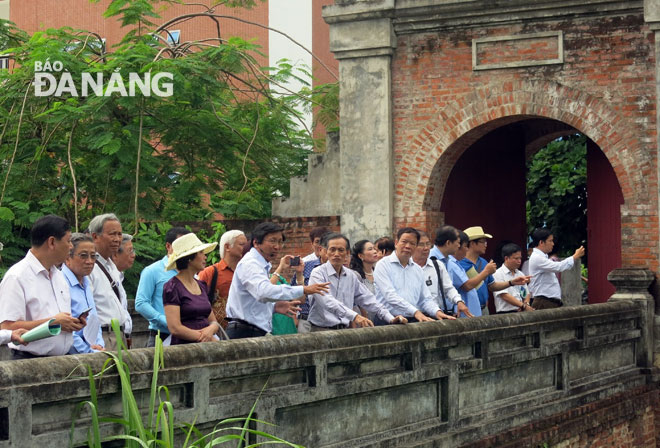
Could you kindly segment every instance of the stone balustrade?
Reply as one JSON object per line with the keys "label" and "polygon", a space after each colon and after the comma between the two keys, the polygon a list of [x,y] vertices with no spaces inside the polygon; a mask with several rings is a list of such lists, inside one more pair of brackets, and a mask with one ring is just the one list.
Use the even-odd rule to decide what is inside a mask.
{"label": "stone balustrade", "polygon": [[[484,439],[490,435],[640,387],[649,382],[648,338],[646,308],[632,300],[617,300],[603,304],[448,321],[199,344],[166,348],[159,383],[168,386],[178,422],[196,422],[200,429],[209,430],[220,419],[247,415],[257,398],[256,417],[274,423],[277,427],[256,426],[286,439],[312,448],[335,447],[455,446]],[[89,396],[89,384],[80,365],[89,364],[98,372],[107,356],[96,354],[20,361],[0,362],[0,448],[12,446],[67,446],[73,408]],[[133,390],[146,411],[154,350],[138,349],[130,352]],[[116,375],[107,374],[99,385],[101,414],[119,413],[121,404]],[[76,429],[75,440],[82,444],[86,437],[85,420]],[[102,427],[107,435],[117,430],[109,425]]]}

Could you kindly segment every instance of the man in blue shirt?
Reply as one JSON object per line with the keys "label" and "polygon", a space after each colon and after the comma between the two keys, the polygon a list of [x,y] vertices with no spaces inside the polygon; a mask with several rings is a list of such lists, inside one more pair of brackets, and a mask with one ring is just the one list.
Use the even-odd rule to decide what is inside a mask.
{"label": "man in blue shirt", "polygon": [[156,336],[160,330],[160,337],[163,341],[169,336],[169,332],[164,312],[164,308],[162,298],[164,284],[177,274],[176,268],[166,271],[165,268],[169,256],[172,252],[172,243],[181,236],[191,232],[183,227],[173,227],[166,232],[165,239],[165,246],[167,254],[161,259],[148,266],[141,272],[135,300],[135,308],[143,317],[149,321],[149,338],[147,343],[147,347],[154,347]]}
{"label": "man in blue shirt", "polygon": [[[394,252],[378,261],[374,269],[374,279],[378,301],[386,306],[393,316],[403,316],[410,322],[420,322],[443,319],[456,319],[442,312],[432,296],[426,285],[422,268],[412,261],[412,255],[419,242],[419,233],[415,228],[405,227],[398,231]],[[376,320],[375,324],[380,325],[390,323]]]}
{"label": "man in blue shirt", "polygon": [[[481,309],[478,296],[473,286],[469,286],[470,280],[465,272],[459,265],[454,255],[458,254],[462,258],[461,252],[466,250],[467,236],[461,242],[460,233],[454,226],[446,225],[437,230],[434,247],[431,249],[430,256],[435,257],[444,264],[451,278],[452,284],[460,294],[463,301],[467,306],[470,313],[475,317],[481,316]],[[462,317],[460,311],[455,309],[455,311],[459,311],[457,317]]]}
{"label": "man in blue shirt", "polygon": [[102,334],[100,323],[95,304],[89,275],[93,270],[96,258],[96,252],[92,237],[82,233],[72,233],[71,238],[72,250],[61,270],[68,284],[71,298],[71,316],[79,317],[83,312],[88,311],[86,316],[87,324],[84,328],[73,333],[73,344],[69,352],[73,354],[80,353],[91,353],[106,350]]}
{"label": "man in blue shirt", "polygon": [[475,288],[479,297],[480,305],[483,313],[487,312],[486,307],[489,296],[489,287],[494,281],[493,275],[497,268],[496,264],[492,260],[489,262],[482,257],[486,251],[488,243],[488,239],[492,239],[492,235],[485,233],[482,227],[478,226],[474,226],[463,230],[468,237],[467,250],[464,258],[460,259],[459,264],[466,272],[469,278],[473,278],[479,276],[482,280]]}
{"label": "man in blue shirt", "polygon": [[[331,233],[327,227],[315,227],[309,234],[313,252],[303,258],[304,267],[303,271],[304,285],[308,285],[312,270],[326,261],[321,259],[321,255],[323,248],[321,241],[324,236]],[[311,300],[308,300],[300,305],[301,310],[298,317],[299,319],[297,328],[299,333],[307,333],[311,331],[311,325],[308,321],[309,311],[310,313]],[[292,287],[297,284],[294,276],[291,283]]]}

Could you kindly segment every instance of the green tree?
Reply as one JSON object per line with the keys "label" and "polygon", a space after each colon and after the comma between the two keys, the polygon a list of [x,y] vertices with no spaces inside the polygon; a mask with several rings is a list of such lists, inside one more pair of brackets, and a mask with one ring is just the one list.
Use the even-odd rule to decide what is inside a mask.
{"label": "green tree", "polygon": [[[97,212],[116,212],[129,232],[138,232],[140,221],[203,220],[220,211],[226,215],[255,218],[269,216],[272,197],[288,193],[290,177],[304,174],[307,156],[316,143],[310,130],[305,128],[300,111],[314,107],[326,108],[319,89],[307,89],[301,93],[275,94],[286,80],[302,72],[285,61],[276,67],[260,67],[256,61],[261,49],[255,43],[218,34],[199,41],[173,44],[167,40],[169,29],[186,20],[221,20],[211,7],[208,11],[179,17],[157,27],[156,0],[112,0],[104,16],[117,18],[127,32],[119,44],[109,50],[97,34],[69,28],[52,29],[29,36],[7,21],[0,20],[0,52],[9,53],[15,63],[12,71],[0,71],[0,158],[0,239],[5,245],[4,258],[7,265],[25,252],[27,231],[35,219],[48,212],[64,216],[80,231]],[[120,75],[124,85],[129,86],[130,73],[155,76],[159,73],[172,73],[172,96],[110,94],[113,76]],[[35,96],[35,64],[61,62],[66,72],[53,74],[60,80],[70,74],[77,96],[65,91],[51,96]],[[83,72],[103,77],[103,95],[81,96]],[[253,6],[255,0],[220,1],[227,6]]]}
{"label": "green tree", "polygon": [[559,254],[563,256],[572,255],[575,248],[586,244],[587,208],[586,174],[587,170],[586,149],[586,136],[577,134],[555,140],[542,149],[528,162],[527,189],[527,220],[529,233],[538,227],[547,227],[553,230],[559,245]]}

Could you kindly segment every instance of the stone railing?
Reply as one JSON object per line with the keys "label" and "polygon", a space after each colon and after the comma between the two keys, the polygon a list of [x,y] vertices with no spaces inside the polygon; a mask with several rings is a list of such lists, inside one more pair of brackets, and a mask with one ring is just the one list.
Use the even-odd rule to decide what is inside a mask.
{"label": "stone railing", "polygon": [[[223,418],[247,415],[265,383],[269,384],[256,405],[256,418],[275,423],[277,427],[257,427],[310,448],[337,447],[415,446],[424,442],[437,446],[455,446],[611,396],[646,384],[652,362],[644,307],[631,299],[596,305],[437,322],[189,345],[165,348],[165,367],[159,375],[159,383],[168,385],[178,422],[196,422],[199,428],[206,431]],[[98,372],[107,357],[101,354],[32,360],[0,362],[0,446],[68,446],[72,410],[89,396],[88,379],[69,376],[80,364],[89,364]],[[131,351],[132,385],[141,406],[146,409],[153,353],[149,348]],[[99,387],[101,414],[119,413],[121,404],[116,376],[106,375]],[[84,420],[74,436],[80,444],[86,439]],[[106,425],[104,432],[108,434],[117,429]]]}

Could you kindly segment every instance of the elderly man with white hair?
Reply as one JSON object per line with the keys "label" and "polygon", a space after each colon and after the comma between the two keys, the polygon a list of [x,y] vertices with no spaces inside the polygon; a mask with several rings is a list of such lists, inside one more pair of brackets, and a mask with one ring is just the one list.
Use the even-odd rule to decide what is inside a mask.
{"label": "elderly man with white hair", "polygon": [[122,228],[118,218],[112,213],[95,216],[90,222],[88,230],[92,237],[97,254],[95,267],[89,277],[91,281],[95,304],[100,322],[106,350],[117,350],[118,343],[111,327],[111,320],[115,319],[119,322],[120,328],[125,345],[130,348],[131,344],[132,320],[127,307],[127,298],[126,293],[122,285],[120,273],[112,259],[118,252],[123,237]]}
{"label": "elderly man with white hair", "polygon": [[235,270],[238,263],[242,258],[248,243],[247,239],[243,231],[237,230],[231,230],[224,233],[221,238],[219,244],[220,262],[207,267],[197,275],[199,279],[207,284],[209,293],[213,302],[213,310],[217,320],[223,328],[226,328],[228,323],[226,319],[226,305],[229,291]]}

